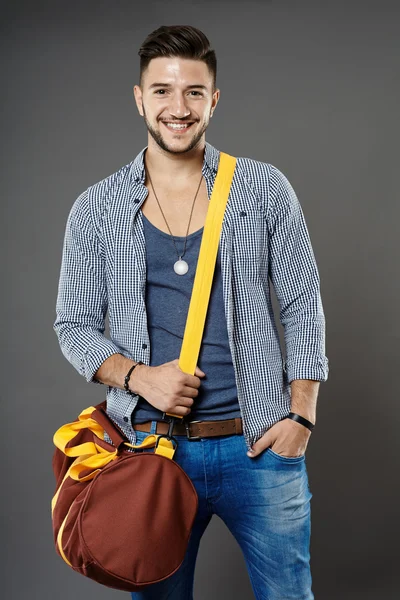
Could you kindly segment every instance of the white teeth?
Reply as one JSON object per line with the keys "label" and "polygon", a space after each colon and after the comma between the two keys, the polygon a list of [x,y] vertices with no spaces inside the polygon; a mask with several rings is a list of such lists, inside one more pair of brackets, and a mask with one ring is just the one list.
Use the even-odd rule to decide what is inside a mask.
{"label": "white teeth", "polygon": [[192,124],[181,124],[163,123],[166,125],[170,128],[175,129],[184,129],[191,125]]}

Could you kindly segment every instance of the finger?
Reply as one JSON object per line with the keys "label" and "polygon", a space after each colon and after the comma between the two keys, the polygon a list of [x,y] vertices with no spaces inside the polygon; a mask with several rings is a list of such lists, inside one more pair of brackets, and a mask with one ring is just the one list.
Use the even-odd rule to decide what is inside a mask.
{"label": "finger", "polygon": [[[197,376],[204,377],[206,374],[197,366],[196,366],[194,375]],[[177,367],[183,372],[179,365],[179,358],[172,360],[171,363],[172,364],[173,364]],[[194,376],[190,374],[189,374],[188,375],[192,377]]]}
{"label": "finger", "polygon": [[182,394],[186,397],[191,398],[197,398],[197,397],[199,394],[199,390],[200,389],[187,386],[184,386],[182,390]]}
{"label": "finger", "polygon": [[194,401],[195,400],[187,395],[185,396],[180,396],[178,401],[178,405],[181,406],[190,407],[193,405]]}
{"label": "finger", "polygon": [[183,384],[185,385],[192,388],[199,388],[201,384],[201,381],[199,377],[193,375],[187,374],[186,373]]}
{"label": "finger", "polygon": [[271,439],[269,438],[260,438],[258,441],[253,444],[251,448],[247,453],[249,457],[253,458],[257,456],[261,453],[273,443]]}
{"label": "finger", "polygon": [[[181,417],[187,416],[191,411],[191,407],[180,403],[180,404],[176,406],[172,409],[168,411],[168,413],[175,414]],[[186,400],[184,399],[186,398],[182,398],[182,401]]]}
{"label": "finger", "polygon": [[184,417],[185,416],[189,415],[192,409],[192,405],[193,401],[191,398],[187,398],[183,397],[184,398],[181,398],[179,402],[180,402],[179,408],[181,411],[180,415],[181,413]]}

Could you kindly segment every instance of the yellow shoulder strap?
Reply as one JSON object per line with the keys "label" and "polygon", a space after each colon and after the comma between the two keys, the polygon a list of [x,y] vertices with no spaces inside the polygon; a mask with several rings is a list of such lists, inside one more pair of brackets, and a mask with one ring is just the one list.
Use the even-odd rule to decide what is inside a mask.
{"label": "yellow shoulder strap", "polygon": [[[222,224],[236,165],[236,158],[220,151],[219,165],[210,200],[205,222],[190,303],[184,333],[179,360],[179,366],[185,373],[194,374],[197,364],[205,322],[215,267]],[[171,416],[181,417],[172,413],[165,413]]]}

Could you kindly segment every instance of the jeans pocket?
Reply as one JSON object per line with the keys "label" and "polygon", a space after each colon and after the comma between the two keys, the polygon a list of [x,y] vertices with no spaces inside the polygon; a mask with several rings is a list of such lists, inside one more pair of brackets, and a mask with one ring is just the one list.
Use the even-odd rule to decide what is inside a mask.
{"label": "jeans pocket", "polygon": [[267,448],[265,451],[270,453],[270,455],[284,462],[293,463],[301,462],[301,461],[305,460],[305,453],[299,456],[293,457],[289,457],[281,455],[277,453],[270,448]]}

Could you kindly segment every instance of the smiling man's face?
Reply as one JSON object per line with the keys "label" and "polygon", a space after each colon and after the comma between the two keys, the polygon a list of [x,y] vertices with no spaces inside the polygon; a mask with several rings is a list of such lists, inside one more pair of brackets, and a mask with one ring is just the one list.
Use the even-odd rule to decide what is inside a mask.
{"label": "smiling man's face", "polygon": [[177,154],[188,152],[202,140],[209,123],[210,117],[218,103],[220,91],[216,89],[213,93],[213,77],[204,61],[174,57],[158,57],[151,60],[147,69],[143,74],[141,87],[134,85],[134,91],[135,99],[139,113],[143,116],[149,133],[158,146],[164,151]]}

